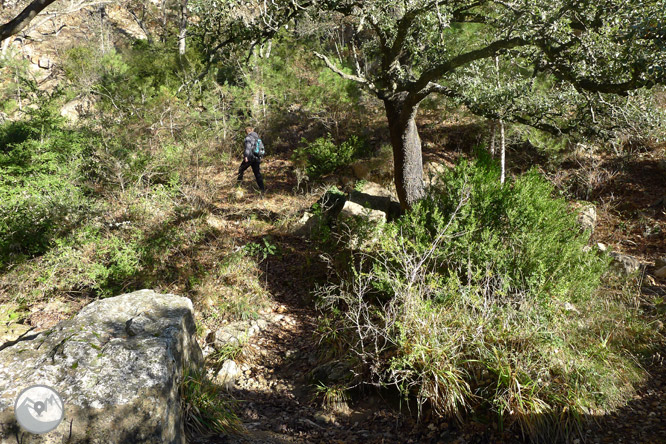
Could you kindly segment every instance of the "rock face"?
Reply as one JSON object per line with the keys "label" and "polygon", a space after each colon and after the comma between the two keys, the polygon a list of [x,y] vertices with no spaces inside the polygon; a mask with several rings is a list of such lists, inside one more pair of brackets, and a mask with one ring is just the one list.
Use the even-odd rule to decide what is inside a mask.
{"label": "rock face", "polygon": [[432,186],[438,184],[440,180],[440,176],[444,174],[447,170],[446,166],[442,164],[437,162],[432,161],[424,163],[423,168],[423,177],[425,182],[427,186]]}
{"label": "rock face", "polygon": [[[204,335],[203,354],[207,357],[215,352],[227,353],[231,350],[236,349],[240,350],[244,345],[248,341],[262,331],[266,330],[270,323],[283,318],[283,315],[278,315],[267,319],[261,318],[256,320],[246,321],[240,321],[229,324],[216,331],[211,331]],[[242,373],[240,368],[236,362],[232,359],[226,358],[219,368],[208,369],[210,377],[217,383],[223,386],[228,390],[233,389],[237,380]]]}
{"label": "rock face", "polygon": [[393,180],[393,158],[391,153],[385,153],[384,155],[367,159],[362,159],[355,162],[349,166],[352,174],[356,179],[361,180],[376,181],[374,182],[388,183]]}
{"label": "rock face", "polygon": [[384,222],[393,220],[399,217],[402,212],[400,205],[394,197],[392,192],[378,184],[373,182],[367,182],[348,194],[328,190],[292,227],[292,232],[297,235],[310,237],[317,227],[323,225],[334,226],[336,221],[352,218],[366,219],[371,222]]}
{"label": "rock face", "polygon": [[[179,386],[184,368],[202,364],[202,353],[194,338],[195,328],[192,303],[188,298],[143,290],[91,303],[72,319],[61,323],[50,330],[29,336],[0,352],[0,423],[5,425],[0,430],[0,443],[16,442],[17,432],[23,443],[186,443],[181,412]],[[21,390],[33,384],[45,384],[58,391],[64,402],[64,421],[54,430],[44,435],[34,435],[20,431],[14,417],[14,400]]]}
{"label": "rock face", "polygon": [[379,210],[386,214],[388,220],[393,220],[397,218],[401,215],[401,208],[396,196],[387,189],[378,184],[372,182],[368,182],[350,194],[349,200],[372,210]]}

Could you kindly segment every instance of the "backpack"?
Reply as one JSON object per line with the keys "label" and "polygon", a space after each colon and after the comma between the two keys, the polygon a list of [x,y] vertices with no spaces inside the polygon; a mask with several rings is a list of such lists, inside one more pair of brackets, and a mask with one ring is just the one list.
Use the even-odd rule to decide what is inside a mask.
{"label": "backpack", "polygon": [[260,159],[264,157],[265,155],[265,148],[263,143],[261,139],[257,139],[255,147],[252,154]]}

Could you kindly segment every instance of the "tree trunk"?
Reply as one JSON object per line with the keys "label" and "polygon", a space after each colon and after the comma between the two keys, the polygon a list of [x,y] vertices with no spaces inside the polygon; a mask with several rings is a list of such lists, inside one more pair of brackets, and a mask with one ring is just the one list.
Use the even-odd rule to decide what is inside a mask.
{"label": "tree trunk", "polygon": [[405,210],[410,208],[424,196],[423,169],[422,161],[421,142],[415,120],[418,107],[418,103],[413,103],[408,96],[393,97],[384,101],[389,127],[390,137],[393,150],[394,164],[394,172],[396,189],[401,206]]}
{"label": "tree trunk", "polygon": [[182,0],[181,7],[181,20],[179,34],[178,38],[179,46],[179,55],[182,56],[186,53],[186,41],[188,18],[188,0]]}

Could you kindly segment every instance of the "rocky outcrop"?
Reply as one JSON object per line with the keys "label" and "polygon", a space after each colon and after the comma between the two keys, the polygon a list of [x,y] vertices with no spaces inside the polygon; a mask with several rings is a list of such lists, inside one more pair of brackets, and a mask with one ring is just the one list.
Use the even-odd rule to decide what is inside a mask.
{"label": "rocky outcrop", "polygon": [[[0,421],[4,426],[0,433],[0,443],[16,442],[17,432],[23,443],[186,443],[181,412],[179,387],[184,368],[202,365],[201,350],[194,339],[195,331],[192,302],[186,298],[142,289],[136,292],[94,302],[82,309],[75,317],[39,334],[25,336],[22,340],[0,351]],[[20,432],[14,417],[13,402],[22,389],[35,384],[44,384],[58,391],[64,402],[64,421],[54,430],[43,436]]]}
{"label": "rocky outcrop", "polygon": [[81,98],[78,98],[68,102],[60,108],[60,115],[68,120],[73,123],[78,121],[81,117],[90,114],[93,110],[95,105],[95,101],[90,97],[85,97]]}
{"label": "rocky outcrop", "polygon": [[354,178],[358,180],[364,180],[382,183],[390,183],[393,179],[393,158],[391,152],[387,152],[379,156],[367,159],[362,159],[352,163],[349,167]]}
{"label": "rocky outcrop", "polygon": [[354,219],[364,219],[371,222],[384,222],[393,220],[399,217],[402,211],[400,205],[389,190],[374,182],[367,182],[358,186],[355,190],[348,194],[337,191],[328,191],[307,211],[303,215],[300,220],[296,222],[292,228],[294,234],[307,237],[316,232],[316,228],[325,225],[332,227],[339,221]]}
{"label": "rocky outcrop", "polygon": [[229,390],[233,389],[237,380],[243,371],[235,360],[234,351],[240,351],[252,338],[268,328],[271,323],[276,323],[283,319],[283,315],[277,314],[254,320],[239,321],[228,324],[216,331],[207,331],[203,336],[203,353],[206,358],[213,356],[213,361],[220,360],[221,364],[211,366],[208,370],[208,376],[217,383]]}
{"label": "rocky outcrop", "polygon": [[389,190],[376,183],[370,182],[366,182],[350,193],[349,200],[364,207],[374,210],[379,210],[386,214],[386,219],[390,221],[400,217],[402,210],[396,196]]}
{"label": "rocky outcrop", "polygon": [[433,186],[438,184],[440,180],[440,176],[444,174],[447,170],[447,167],[443,164],[434,161],[430,161],[423,164],[423,178],[426,186]]}
{"label": "rocky outcrop", "polygon": [[302,216],[292,227],[292,232],[298,236],[309,237],[322,225],[330,225],[337,217],[344,206],[347,199],[346,195],[336,190],[329,190],[308,210]]}

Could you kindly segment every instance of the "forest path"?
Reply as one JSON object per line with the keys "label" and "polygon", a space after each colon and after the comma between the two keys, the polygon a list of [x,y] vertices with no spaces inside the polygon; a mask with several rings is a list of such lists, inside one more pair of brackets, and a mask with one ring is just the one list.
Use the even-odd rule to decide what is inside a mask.
{"label": "forest path", "polygon": [[[416,443],[454,442],[459,432],[424,423],[418,423],[407,415],[402,415],[372,390],[352,394],[347,402],[332,406],[326,405],[318,394],[312,372],[320,363],[319,357],[327,351],[319,342],[316,333],[320,313],[316,310],[312,293],[316,285],[325,284],[328,278],[326,265],[319,256],[321,252],[309,241],[289,234],[279,225],[283,217],[297,217],[316,200],[318,194],[304,195],[293,191],[296,184],[289,173],[289,162],[281,159],[269,159],[261,164],[268,192],[260,196],[252,172],[247,170],[240,190],[235,187],[236,165],[232,164],[214,178],[220,191],[214,200],[214,213],[222,220],[240,245],[270,237],[270,242],[277,247],[279,253],[264,259],[259,265],[262,271],[261,282],[273,300],[271,317],[278,320],[248,340],[238,361],[243,372],[230,393],[236,404],[236,411],[245,430],[241,434],[200,439],[193,442],[212,443]],[[265,221],[250,230],[240,229],[247,220]]]}
{"label": "forest path", "polygon": [[[293,192],[295,182],[288,173],[289,161],[273,158],[262,165],[268,190],[264,196],[259,196],[251,173],[245,176],[242,197],[233,196],[236,170],[231,169],[220,174],[221,194],[216,200],[220,214],[237,221],[248,215],[270,221],[264,229],[250,233],[236,232],[240,242],[256,241],[268,234],[281,253],[267,258],[262,263],[262,279],[274,302],[272,309],[279,320],[255,336],[246,344],[240,365],[244,371],[230,395],[237,401],[237,412],[246,431],[242,434],[216,437],[195,441],[210,443],[508,443],[524,442],[520,435],[499,432],[490,425],[473,422],[461,428],[453,422],[427,417],[419,423],[408,414],[400,414],[396,400],[384,400],[376,391],[355,392],[344,405],[326,406],[318,395],[312,373],[319,363],[319,356],[327,351],[315,335],[320,314],[315,308],[312,293],[316,284],[324,284],[328,278],[326,268],[313,244],[301,238],[287,234],[275,223],[284,217],[296,217],[316,199],[317,195],[305,196]],[[648,361],[650,376],[626,406],[611,414],[598,417],[583,429],[580,443],[666,443],[666,366],[662,360]]]}

